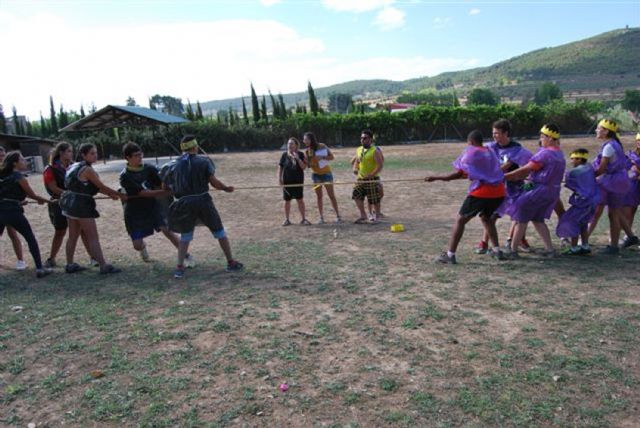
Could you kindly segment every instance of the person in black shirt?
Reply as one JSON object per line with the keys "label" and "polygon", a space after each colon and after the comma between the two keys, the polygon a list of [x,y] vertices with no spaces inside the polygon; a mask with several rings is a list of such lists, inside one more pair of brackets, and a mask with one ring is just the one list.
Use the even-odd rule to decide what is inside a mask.
{"label": "person in black shirt", "polygon": [[30,225],[24,214],[22,206],[26,197],[36,200],[40,204],[48,203],[48,200],[38,195],[33,191],[28,182],[21,172],[27,169],[27,165],[26,161],[19,151],[8,152],[0,167],[0,235],[5,227],[9,226],[13,228],[24,237],[27,243],[36,268],[36,276],[40,278],[52,273],[51,269],[43,267],[38,243],[34,235]]}
{"label": "person in black shirt", "polygon": [[[8,236],[11,241],[17,260],[16,265],[16,269],[21,271],[26,269],[26,264],[24,260],[24,257],[22,244],[17,232],[12,227],[8,226],[6,228]],[[4,146],[0,145],[0,164],[2,163],[6,155],[6,151]],[[0,232],[0,237],[2,236],[3,232]]]}
{"label": "person in black shirt", "polygon": [[178,264],[174,274],[175,279],[183,278],[185,273],[185,260],[190,242],[193,238],[196,223],[200,222],[210,230],[214,238],[218,240],[227,260],[227,271],[239,271],[243,269],[243,264],[233,259],[230,243],[217,210],[209,193],[209,184],[217,189],[230,193],[234,191],[234,186],[227,186],[215,177],[215,168],[212,161],[207,157],[201,157],[197,155],[198,147],[197,141],[193,135],[187,135],[182,138],[180,145],[183,155],[168,166],[163,174],[163,185],[165,189],[170,189],[176,199],[170,206],[168,215],[169,229],[181,234],[178,252]]}
{"label": "person in black shirt", "polygon": [[[160,230],[177,249],[180,243],[178,236],[170,231],[167,226],[166,215],[158,198],[169,196],[171,191],[161,189],[162,184],[157,167],[143,163],[143,152],[138,144],[130,142],[123,146],[123,155],[127,163],[126,167],[121,171],[119,179],[120,184],[128,196],[127,201],[123,202],[125,226],[131,238],[134,249],[140,252],[141,258],[146,262],[151,261],[143,238],[152,235]],[[188,254],[184,262],[189,266],[193,266],[193,258]]]}
{"label": "person in black shirt", "polygon": [[[307,166],[304,153],[299,151],[299,142],[296,138],[292,137],[287,141],[287,151],[282,155],[278,165],[278,177],[280,185],[304,184],[304,170]],[[291,200],[295,199],[302,218],[301,224],[306,225],[312,224],[305,218],[305,206],[303,198],[303,186],[297,187],[283,187],[283,193],[285,220],[282,225],[287,226],[291,224],[290,217]]]}

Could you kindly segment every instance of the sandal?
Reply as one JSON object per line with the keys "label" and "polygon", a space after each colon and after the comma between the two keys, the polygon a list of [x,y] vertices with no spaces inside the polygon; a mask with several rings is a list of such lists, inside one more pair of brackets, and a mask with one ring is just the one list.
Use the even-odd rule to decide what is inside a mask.
{"label": "sandal", "polygon": [[291,225],[291,223],[289,219],[286,219],[282,224],[282,226],[287,226]]}
{"label": "sandal", "polygon": [[111,274],[120,273],[121,271],[121,269],[117,268],[110,264],[106,264],[103,268],[100,269],[100,274]]}
{"label": "sandal", "polygon": [[307,219],[303,219],[300,223],[302,225],[311,225],[311,224]]}
{"label": "sandal", "polygon": [[367,224],[368,222],[369,221],[365,218],[360,218],[355,221],[354,220],[354,224]]}

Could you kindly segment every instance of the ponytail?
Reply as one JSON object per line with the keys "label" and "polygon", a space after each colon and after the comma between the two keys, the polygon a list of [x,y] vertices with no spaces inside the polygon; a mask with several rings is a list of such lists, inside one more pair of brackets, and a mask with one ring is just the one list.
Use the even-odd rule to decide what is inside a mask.
{"label": "ponytail", "polygon": [[10,151],[5,157],[0,167],[0,177],[5,177],[9,176],[13,172],[15,168],[15,164],[20,160],[21,154],[19,151]]}

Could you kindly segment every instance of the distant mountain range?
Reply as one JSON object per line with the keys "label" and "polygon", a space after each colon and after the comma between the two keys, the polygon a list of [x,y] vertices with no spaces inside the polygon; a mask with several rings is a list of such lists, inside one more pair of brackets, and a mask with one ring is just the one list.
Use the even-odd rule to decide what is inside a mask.
{"label": "distant mountain range", "polygon": [[[612,31],[582,40],[555,47],[536,50],[489,66],[461,71],[443,73],[437,76],[416,78],[403,81],[381,80],[357,80],[315,89],[316,96],[321,104],[326,101],[331,93],[348,93],[356,99],[371,100],[392,98],[406,92],[418,92],[424,90],[455,91],[459,97],[464,97],[473,88],[488,88],[500,95],[503,99],[514,102],[533,96],[535,89],[545,82],[553,82],[560,85],[566,99],[602,99],[621,98],[625,89],[640,88],[640,28],[626,28]],[[204,112],[210,114],[218,110],[231,108],[240,111],[242,98],[234,98],[200,103]],[[291,108],[297,103],[306,104],[309,96],[304,92],[283,94],[286,105]],[[245,103],[250,111],[250,99],[246,98]]]}

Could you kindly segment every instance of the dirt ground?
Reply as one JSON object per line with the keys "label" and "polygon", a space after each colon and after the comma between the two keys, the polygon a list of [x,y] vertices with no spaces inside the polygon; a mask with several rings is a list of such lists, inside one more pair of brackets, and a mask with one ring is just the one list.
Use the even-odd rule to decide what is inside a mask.
{"label": "dirt ground", "polygon": [[[449,171],[463,144],[385,146],[383,221],[375,225],[354,225],[357,214],[349,184],[335,186],[343,224],[334,224],[335,215],[325,195],[325,224],[320,226],[313,189],[305,188],[306,216],[314,225],[302,226],[294,203],[292,207],[292,226],[284,227],[280,189],[240,189],[275,184],[279,152],[212,154],[219,179],[238,188],[234,193],[213,193],[237,259],[246,265],[244,273],[227,273],[221,251],[207,230],[198,227],[191,251],[198,263],[181,282],[171,278],[177,252],[161,234],[146,239],[152,263],[142,263],[125,233],[120,202],[99,200],[98,230],[107,259],[125,270],[120,274],[103,278],[94,269],[68,276],[59,268],[45,280],[36,280],[27,251],[27,272],[13,271],[15,259],[6,235],[0,240],[0,424],[20,426],[100,425],[183,426],[636,426],[640,400],[638,250],[633,248],[616,257],[599,256],[546,258],[524,253],[522,260],[499,262],[472,252],[481,235],[480,221],[470,221],[458,251],[458,266],[437,265],[433,260],[446,246],[452,222],[465,195],[468,182],[393,182]],[[31,203],[25,208],[46,259],[52,234],[46,208]],[[356,149],[335,149],[334,176],[340,184],[354,181],[348,163]],[[565,154],[580,146],[597,151],[596,139],[572,139],[561,142]],[[597,249],[608,243],[608,223],[603,218],[591,241]],[[117,187],[117,172],[101,173],[105,183]],[[44,194],[39,174],[28,178],[33,187]],[[535,249],[543,247],[533,229],[527,236]],[[500,236],[503,241],[510,223],[499,221]],[[403,223],[404,233],[390,233],[393,223]],[[85,264],[89,258],[79,246],[77,260]],[[534,152],[536,141],[522,142]],[[558,219],[547,222],[553,233]]]}

